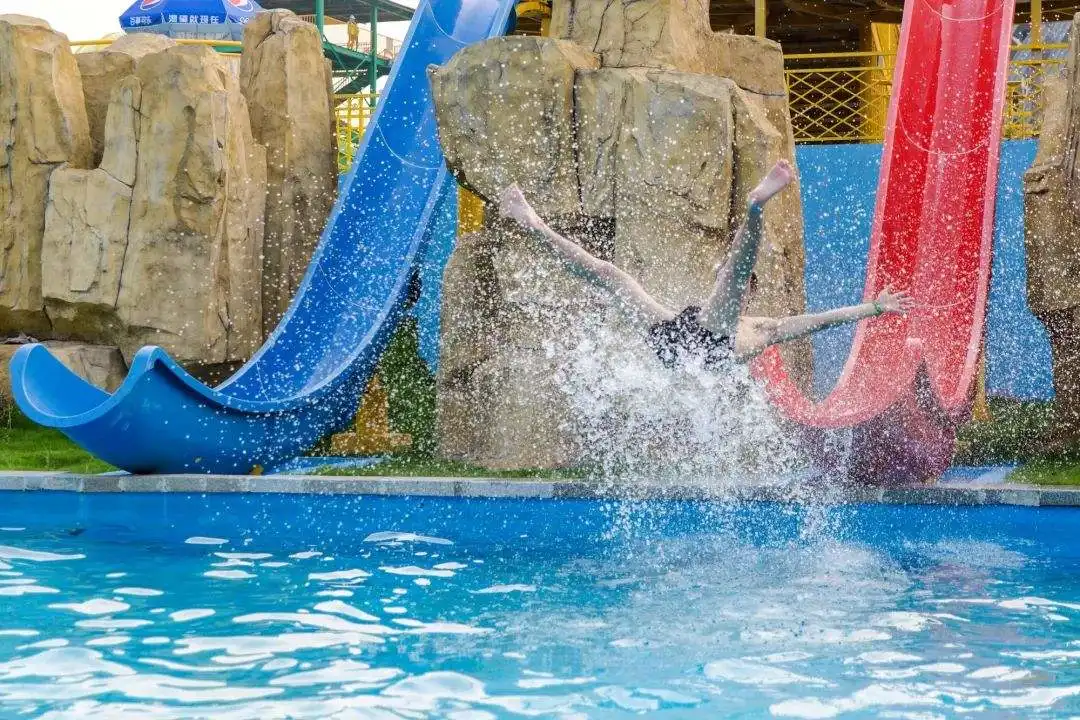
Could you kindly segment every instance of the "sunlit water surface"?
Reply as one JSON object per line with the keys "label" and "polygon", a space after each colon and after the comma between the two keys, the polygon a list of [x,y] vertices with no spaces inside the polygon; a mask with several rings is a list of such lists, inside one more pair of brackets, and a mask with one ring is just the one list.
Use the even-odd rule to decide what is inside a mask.
{"label": "sunlit water surface", "polygon": [[8,493],[0,514],[0,716],[60,718],[452,718],[456,720],[514,717],[837,717],[945,718],[984,713],[990,717],[1069,717],[1080,713],[1080,566],[1080,513],[1070,510],[853,507],[796,509],[777,505],[659,504],[262,496],[88,496]]}

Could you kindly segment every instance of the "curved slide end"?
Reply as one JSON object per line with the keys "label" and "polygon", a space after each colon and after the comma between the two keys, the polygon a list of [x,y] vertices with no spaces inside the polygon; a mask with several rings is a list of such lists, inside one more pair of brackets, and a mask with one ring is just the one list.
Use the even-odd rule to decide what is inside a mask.
{"label": "curved slide end", "polygon": [[[222,403],[223,397],[188,374],[159,347],[149,346],[140,350],[133,359],[129,373],[115,393],[110,394],[91,384],[60,362],[44,345],[32,344],[20,348],[11,359],[11,384],[15,402],[29,418],[40,425],[56,428],[101,459],[132,472],[248,472],[261,460],[253,458],[249,449],[255,441],[266,448],[265,454],[279,460],[296,451],[292,442],[280,439],[276,442],[265,442],[266,429],[249,420],[260,416]],[[303,443],[309,439],[302,431],[283,436]]]}
{"label": "curved slide end", "polygon": [[43,345],[35,343],[23,346],[14,354],[10,363],[11,387],[15,402],[26,416],[40,425],[57,428],[79,423],[83,417],[93,414],[112,398],[109,394],[88,382],[64,365]]}
{"label": "curved slide end", "polygon": [[21,347],[13,356],[10,364],[11,382],[13,396],[20,409],[33,421],[44,426],[62,429],[94,421],[120,405],[156,370],[170,377],[181,387],[198,397],[197,402],[213,407],[223,406],[217,393],[190,375],[162,349],[156,346],[147,346],[139,350],[133,359],[127,376],[116,392],[111,394],[95,386],[64,365],[43,344],[34,343]]}

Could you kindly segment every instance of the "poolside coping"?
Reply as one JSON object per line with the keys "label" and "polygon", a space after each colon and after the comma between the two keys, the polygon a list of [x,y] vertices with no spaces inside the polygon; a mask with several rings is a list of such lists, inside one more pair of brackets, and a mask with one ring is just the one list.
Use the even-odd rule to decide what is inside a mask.
{"label": "poolside coping", "polygon": [[[583,480],[518,479],[442,477],[341,477],[298,475],[252,476],[186,475],[83,475],[18,472],[0,473],[0,491],[59,491],[89,493],[280,493],[289,494],[541,499],[627,499],[640,500],[793,501],[791,489],[781,487],[759,487],[736,493],[720,493],[689,484],[629,488]],[[1080,488],[1044,487],[1006,483],[962,484],[939,483],[905,487],[875,488],[869,487],[830,492],[821,499],[833,503],[876,503],[914,505],[1015,505],[1037,507],[1080,507]]]}

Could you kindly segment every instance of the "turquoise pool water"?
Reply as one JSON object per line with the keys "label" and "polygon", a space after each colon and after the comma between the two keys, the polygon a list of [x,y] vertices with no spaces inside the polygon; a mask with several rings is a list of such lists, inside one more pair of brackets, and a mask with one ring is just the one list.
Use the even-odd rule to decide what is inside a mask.
{"label": "turquoise pool water", "polygon": [[1020,508],[908,508],[867,506],[825,509],[680,503],[630,504],[573,502],[262,496],[98,496],[55,493],[2,493],[0,505],[0,717],[89,718],[449,718],[794,717],[1070,717],[1080,713],[1080,511]]}

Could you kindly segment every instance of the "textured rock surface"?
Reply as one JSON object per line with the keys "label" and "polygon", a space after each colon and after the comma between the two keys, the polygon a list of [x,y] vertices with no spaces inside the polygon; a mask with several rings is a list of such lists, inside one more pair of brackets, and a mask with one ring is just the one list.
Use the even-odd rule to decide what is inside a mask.
{"label": "textured rock surface", "polygon": [[579,207],[574,119],[575,76],[579,70],[599,67],[598,58],[571,43],[533,37],[511,37],[475,44],[459,52],[445,66],[432,74],[441,143],[450,169],[465,186],[489,200],[510,182],[518,182],[540,212],[547,217],[573,215]]}
{"label": "textured rock surface", "polygon": [[[650,293],[676,308],[702,300],[744,211],[744,197],[777,158],[795,156],[779,46],[769,41],[710,32],[705,4],[691,0],[647,0],[607,3],[572,0],[556,4],[551,33],[558,38],[494,39],[463,50],[432,76],[440,136],[449,164],[463,184],[491,202],[506,183],[517,181],[541,214],[558,229],[635,276]],[[551,467],[578,462],[579,444],[568,429],[566,401],[556,385],[560,359],[550,349],[565,341],[568,329],[614,322],[603,310],[607,302],[489,214],[484,230],[461,241],[445,275],[439,399],[442,452],[449,457],[500,467]],[[796,186],[766,208],[766,235],[757,267],[758,287],[749,312],[770,315],[793,314],[804,308],[801,204]],[[787,350],[796,372],[806,378],[810,362],[806,345]],[[546,287],[559,302],[544,301]]]}
{"label": "textured rock surface", "polygon": [[160,344],[180,361],[201,366],[245,360],[262,340],[260,288],[263,213],[265,205],[266,171],[265,151],[252,138],[245,99],[226,61],[205,47],[175,47],[136,59],[134,72],[112,90],[101,168],[90,171],[66,170],[57,174],[51,191],[45,244],[58,263],[48,262],[44,281],[49,313],[57,331],[68,337],[118,345],[128,359],[142,344]]}
{"label": "textured rock surface", "polygon": [[[122,382],[126,374],[126,365],[117,347],[91,345],[75,342],[49,341],[44,344],[63,364],[88,381],[109,391],[115,390]],[[0,407],[11,402],[10,359],[20,346],[14,345],[0,344]]]}
{"label": "textured rock surface", "polygon": [[79,72],[66,38],[40,20],[10,15],[0,15],[0,332],[13,331],[41,333],[49,329],[41,293],[41,254],[49,176],[59,166],[89,167],[90,140]]}
{"label": "textured rock surface", "polygon": [[81,76],[92,147],[92,162],[95,166],[101,162],[104,146],[106,116],[113,89],[123,78],[134,73],[136,59],[147,54],[160,51],[176,45],[175,41],[165,36],[152,33],[137,33],[123,36],[98,51],[79,53],[75,56]]}
{"label": "textured rock surface", "polygon": [[557,261],[511,226],[495,220],[482,231],[461,237],[444,275],[442,351],[438,379],[438,423],[441,455],[494,468],[554,467],[574,464],[580,458],[578,439],[564,428],[570,414],[558,382],[558,373],[564,358],[559,349],[575,343],[577,334],[603,321],[608,299],[583,280],[566,272]]}
{"label": "textured rock surface", "polygon": [[667,67],[694,72],[711,72],[714,59],[714,36],[709,26],[707,0],[614,0],[607,2],[592,0],[565,0],[554,6],[550,32],[552,37],[569,40],[589,51],[599,54],[605,67]]}
{"label": "textured rock surface", "polygon": [[650,294],[675,307],[683,307],[706,296],[715,275],[713,267],[728,244],[732,185],[734,127],[731,99],[733,83],[719,77],[654,70],[601,70],[579,76],[577,124],[581,159],[579,176],[587,215],[614,218],[613,262],[636,277]]}
{"label": "textured rock surface", "polygon": [[1064,80],[1048,83],[1044,124],[1035,161],[1024,177],[1028,305],[1046,327],[1051,341],[1055,395],[1055,424],[1060,435],[1080,436],[1080,285],[1076,282],[1080,274],[1080,36],[1080,15],[1073,21],[1067,73]]}
{"label": "textured rock surface", "polygon": [[266,188],[266,151],[253,140],[245,101],[226,60],[207,48],[180,47],[145,57],[137,66],[142,92],[138,161],[122,282],[116,308],[128,331],[125,354],[146,343],[162,344],[178,358],[218,363],[247,359],[261,341],[260,275]]}
{"label": "textured rock surface", "polygon": [[127,239],[132,188],[101,169],[87,170],[60,169],[52,177],[42,254],[49,260],[42,267],[42,288],[50,314],[54,332],[60,336],[92,338],[116,338],[124,332],[115,311],[122,273]]}
{"label": "textured rock surface", "polygon": [[583,49],[600,55],[604,67],[639,67],[662,68],[727,77],[746,89],[759,93],[786,95],[781,48],[777,42],[751,36],[711,32],[708,19],[708,2],[704,0],[614,0],[607,2],[592,0],[566,0],[555,4],[551,25],[551,37],[572,41]]}
{"label": "textured rock surface", "polygon": [[268,334],[276,325],[299,286],[335,197],[338,171],[330,70],[325,60],[317,28],[283,9],[259,14],[246,26],[239,81],[249,106],[253,136],[267,149],[268,185],[263,265],[263,329]]}

